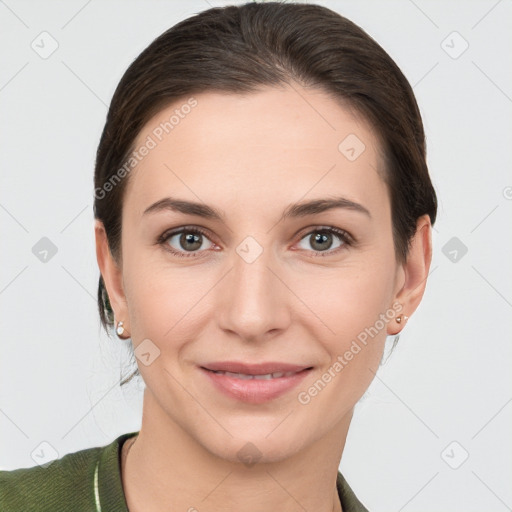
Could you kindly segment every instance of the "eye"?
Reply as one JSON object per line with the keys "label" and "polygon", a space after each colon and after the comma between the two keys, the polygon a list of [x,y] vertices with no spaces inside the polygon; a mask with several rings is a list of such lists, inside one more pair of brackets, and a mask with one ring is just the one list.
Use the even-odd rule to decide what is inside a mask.
{"label": "eye", "polygon": [[[353,241],[352,237],[346,231],[333,227],[321,227],[309,232],[306,236],[301,239],[301,242],[305,240],[313,248],[314,256],[319,256],[321,257],[333,255],[348,246],[352,245]],[[336,238],[341,242],[336,245],[335,239],[333,243],[333,238]],[[301,247],[307,250],[311,250],[306,247]]]}
{"label": "eye", "polygon": [[207,249],[215,245],[207,237],[205,232],[199,228],[189,228],[185,227],[171,232],[166,232],[159,238],[158,243],[162,245],[173,254],[179,257],[197,257],[197,254],[201,248],[205,249],[204,242],[207,241],[212,245],[205,247]]}

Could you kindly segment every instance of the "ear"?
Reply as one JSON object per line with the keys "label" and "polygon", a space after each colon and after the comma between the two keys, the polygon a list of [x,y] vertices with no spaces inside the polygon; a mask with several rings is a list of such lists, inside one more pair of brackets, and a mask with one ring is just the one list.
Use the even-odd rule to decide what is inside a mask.
{"label": "ear", "polygon": [[[425,214],[417,220],[416,232],[411,242],[407,261],[401,265],[401,273],[402,277],[400,282],[401,286],[394,296],[394,303],[399,302],[402,306],[400,313],[409,317],[416,309],[421,301],[425,290],[432,257],[432,228],[429,215]],[[400,324],[393,322],[388,323],[388,335],[394,335],[399,333],[405,325],[404,320]]]}
{"label": "ear", "polygon": [[129,332],[129,321],[127,303],[124,292],[122,277],[122,270],[111,254],[105,229],[102,222],[96,219],[95,224],[96,255],[98,264],[108,295],[110,303],[114,313],[116,323],[119,321],[123,321],[125,332]]}

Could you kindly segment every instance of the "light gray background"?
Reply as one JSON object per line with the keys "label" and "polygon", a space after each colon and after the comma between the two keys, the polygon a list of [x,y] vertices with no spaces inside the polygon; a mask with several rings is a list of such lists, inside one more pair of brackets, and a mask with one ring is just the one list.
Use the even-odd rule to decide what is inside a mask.
{"label": "light gray background", "polygon": [[[512,185],[510,145],[512,132],[512,70],[509,57],[512,46],[512,6],[510,0],[449,2],[418,0],[382,1],[318,1],[353,20],[377,40],[396,61],[414,87],[427,132],[429,168],[439,197],[439,217],[435,227],[432,271],[423,302],[408,323],[395,350],[356,409],[340,468],[357,494],[371,511],[512,511],[512,394],[510,322],[512,305],[511,234]],[[93,236],[93,168],[95,152],[112,92],[129,64],[160,33],[189,15],[225,2],[205,1],[90,1],[47,2],[0,0],[0,141],[1,147],[0,218],[1,222],[0,321],[0,469],[35,466],[38,453],[49,459],[85,448],[107,444],[122,433],[140,429],[142,383],[132,383],[122,390],[118,386],[121,368],[128,372],[129,352],[120,340],[110,339],[100,330],[95,299],[98,275]],[[43,263],[31,250],[45,236],[58,248],[56,254]],[[52,38],[59,46],[53,54],[43,59],[39,53],[51,50]]]}

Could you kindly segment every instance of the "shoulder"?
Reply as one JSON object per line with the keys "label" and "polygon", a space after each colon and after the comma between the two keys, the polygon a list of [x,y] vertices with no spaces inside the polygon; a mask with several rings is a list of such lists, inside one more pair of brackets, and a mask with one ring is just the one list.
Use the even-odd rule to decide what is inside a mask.
{"label": "shoulder", "polygon": [[5,512],[12,512],[34,510],[41,512],[49,512],[91,510],[91,504],[95,503],[93,482],[100,458],[107,452],[114,454],[118,453],[119,442],[128,436],[125,434],[115,439],[110,445],[85,449],[68,454],[45,465],[0,471],[0,511]]}
{"label": "shoulder", "polygon": [[0,471],[0,509],[10,512],[14,512],[18,510],[34,510],[36,506],[38,511],[58,511],[65,504],[75,503],[79,509],[80,501],[89,497],[88,482],[92,481],[94,465],[102,448],[96,447],[68,454],[59,459],[55,460],[48,465],[17,469],[9,471]]}

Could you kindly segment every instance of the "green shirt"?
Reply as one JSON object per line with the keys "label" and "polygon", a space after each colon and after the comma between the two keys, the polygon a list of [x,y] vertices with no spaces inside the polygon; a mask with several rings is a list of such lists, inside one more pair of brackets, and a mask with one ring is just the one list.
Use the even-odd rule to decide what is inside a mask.
{"label": "green shirt", "polygon": [[[107,446],[86,449],[68,454],[51,462],[45,466],[37,466],[6,471],[0,471],[0,512],[128,512],[122,484],[120,468],[120,455],[123,442],[139,432],[133,432],[121,435]],[[339,471],[336,485],[344,512],[368,512],[355,495]]]}

